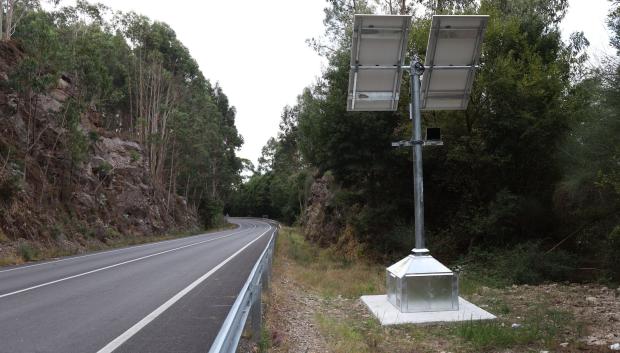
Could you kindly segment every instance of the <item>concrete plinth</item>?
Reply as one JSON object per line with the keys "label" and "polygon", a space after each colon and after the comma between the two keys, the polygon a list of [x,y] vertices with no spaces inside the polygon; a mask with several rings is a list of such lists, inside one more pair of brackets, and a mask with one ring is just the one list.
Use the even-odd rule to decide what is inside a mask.
{"label": "concrete plinth", "polygon": [[458,298],[459,302],[459,310],[406,313],[402,313],[388,301],[387,295],[372,295],[368,296],[362,296],[361,299],[364,303],[380,322],[383,325],[410,324],[425,324],[466,321],[475,320],[488,320],[497,319],[495,316],[471,303],[460,297]]}

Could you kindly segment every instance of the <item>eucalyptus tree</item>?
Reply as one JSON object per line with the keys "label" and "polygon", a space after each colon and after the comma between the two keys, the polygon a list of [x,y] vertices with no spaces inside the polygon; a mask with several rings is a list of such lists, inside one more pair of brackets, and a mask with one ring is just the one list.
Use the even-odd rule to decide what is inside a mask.
{"label": "eucalyptus tree", "polygon": [[[236,111],[219,85],[213,86],[203,75],[188,50],[178,39],[174,31],[164,23],[153,21],[139,14],[114,12],[103,5],[79,1],[73,6],[65,6],[48,13],[37,7],[27,11],[14,35],[25,52],[24,57],[10,76],[10,82],[28,101],[56,86],[60,77],[72,85],[72,95],[65,101],[65,109],[59,115],[59,122],[65,129],[62,137],[75,165],[79,165],[88,154],[90,144],[96,140],[97,133],[92,131],[90,138],[79,128],[80,118],[86,110],[97,111],[99,119],[98,127],[136,140],[141,144],[146,155],[143,162],[157,188],[166,192],[168,206],[174,201],[174,194],[183,195],[202,217],[205,225],[212,226],[220,220],[223,206],[234,187],[240,184],[242,164],[236,153],[243,141],[235,126]],[[29,145],[35,146],[36,124],[29,124]],[[35,111],[27,117],[34,120]],[[25,107],[36,107],[35,103]]]}

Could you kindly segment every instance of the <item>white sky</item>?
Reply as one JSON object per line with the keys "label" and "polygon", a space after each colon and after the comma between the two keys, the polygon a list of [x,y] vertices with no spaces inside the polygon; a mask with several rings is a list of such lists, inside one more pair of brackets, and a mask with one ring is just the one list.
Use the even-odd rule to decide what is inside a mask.
{"label": "white sky", "polygon": [[596,64],[607,55],[615,55],[615,50],[609,45],[610,33],[606,26],[606,19],[610,8],[610,4],[609,0],[569,0],[570,6],[568,12],[561,25],[561,28],[564,40],[567,40],[572,32],[583,31],[590,44],[589,54],[591,63]]}
{"label": "white sky", "polygon": [[[323,34],[323,9],[328,3],[324,0],[165,0],[98,0],[115,10],[138,12],[156,20],[168,23],[175,31],[179,39],[187,46],[206,77],[214,83],[219,81],[230,102],[237,110],[236,126],[246,141],[238,155],[256,162],[262,147],[270,137],[276,135],[283,106],[295,104],[297,96],[321,74],[324,62],[304,41]],[[570,8],[562,26],[565,40],[571,32],[584,31],[591,44],[590,53],[595,63],[605,54],[613,54],[604,22],[609,6],[608,0],[569,0]],[[73,2],[65,0],[64,5]]]}

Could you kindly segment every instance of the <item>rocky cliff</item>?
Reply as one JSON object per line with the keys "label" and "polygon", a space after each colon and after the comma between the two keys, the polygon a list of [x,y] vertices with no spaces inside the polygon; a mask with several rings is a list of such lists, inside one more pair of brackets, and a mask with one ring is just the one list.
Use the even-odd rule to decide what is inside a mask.
{"label": "rocky cliff", "polygon": [[99,126],[99,114],[93,106],[79,113],[78,127],[72,131],[66,128],[67,103],[75,90],[70,77],[63,75],[53,89],[30,95],[28,100],[10,83],[11,71],[22,58],[21,50],[13,43],[0,43],[0,258],[29,259],[49,249],[60,249],[59,253],[75,253],[127,237],[141,237],[197,228],[196,213],[189,209],[183,198],[166,192],[151,181],[145,163],[144,152],[140,144]]}

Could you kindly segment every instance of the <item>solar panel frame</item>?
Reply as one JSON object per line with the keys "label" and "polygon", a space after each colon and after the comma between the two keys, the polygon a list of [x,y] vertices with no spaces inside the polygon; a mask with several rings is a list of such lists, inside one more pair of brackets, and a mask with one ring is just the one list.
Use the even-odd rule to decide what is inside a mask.
{"label": "solar panel frame", "polygon": [[481,53],[481,47],[488,21],[488,15],[434,15],[432,21],[425,61],[425,72],[422,78],[421,93],[421,110],[465,110],[468,104],[475,74]]}
{"label": "solar panel frame", "polygon": [[355,15],[352,36],[351,59],[347,105],[347,111],[395,111],[398,106],[402,76],[402,67],[407,48],[408,37],[411,24],[411,17],[400,15]]}

